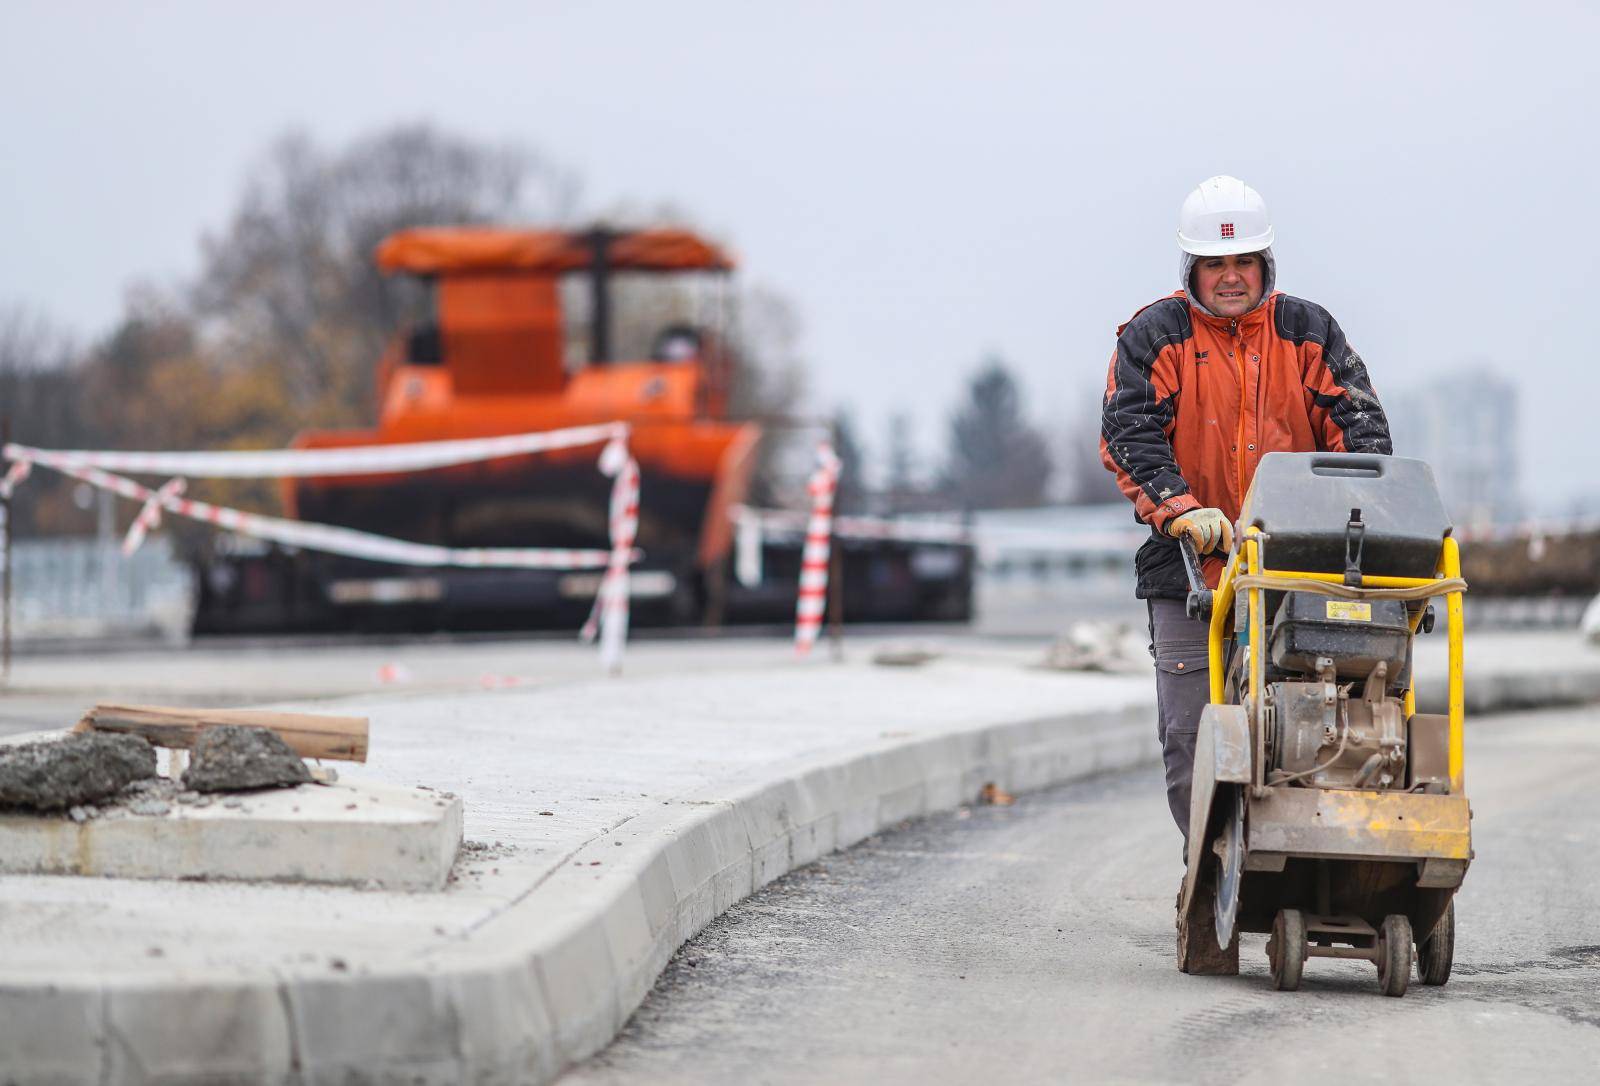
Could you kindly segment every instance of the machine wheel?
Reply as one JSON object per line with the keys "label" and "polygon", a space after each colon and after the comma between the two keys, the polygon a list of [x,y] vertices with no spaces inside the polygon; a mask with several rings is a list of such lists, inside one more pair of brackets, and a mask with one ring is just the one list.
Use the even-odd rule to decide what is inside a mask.
{"label": "machine wheel", "polygon": [[1272,985],[1275,990],[1288,991],[1297,990],[1301,981],[1307,948],[1307,933],[1303,914],[1298,909],[1283,909],[1278,912],[1267,945],[1267,952],[1271,968]]}
{"label": "machine wheel", "polygon": [[1411,924],[1406,915],[1390,914],[1384,920],[1379,932],[1377,965],[1381,991],[1385,996],[1400,997],[1405,994],[1411,974],[1413,950],[1413,938]]}
{"label": "machine wheel", "polygon": [[1448,981],[1452,969],[1455,928],[1454,904],[1452,900],[1429,936],[1418,944],[1418,968],[1419,978],[1424,985],[1441,986]]}

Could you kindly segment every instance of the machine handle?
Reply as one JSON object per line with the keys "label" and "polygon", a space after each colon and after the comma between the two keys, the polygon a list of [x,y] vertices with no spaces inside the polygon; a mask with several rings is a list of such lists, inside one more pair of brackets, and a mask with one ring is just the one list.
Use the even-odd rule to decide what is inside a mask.
{"label": "machine handle", "polygon": [[1328,477],[1382,478],[1388,457],[1372,454],[1313,455],[1309,463],[1312,474]]}
{"label": "machine handle", "polygon": [[1185,535],[1179,541],[1185,567],[1190,587],[1186,602],[1186,612],[1189,618],[1209,622],[1212,612],[1213,590],[1207,587],[1203,575],[1199,555],[1190,539]]}

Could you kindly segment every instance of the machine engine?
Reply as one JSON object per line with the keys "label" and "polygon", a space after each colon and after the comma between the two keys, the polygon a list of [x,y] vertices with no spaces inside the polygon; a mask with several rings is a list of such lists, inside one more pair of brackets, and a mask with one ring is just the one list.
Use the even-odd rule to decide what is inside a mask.
{"label": "machine engine", "polygon": [[1285,593],[1269,637],[1269,660],[1274,672],[1287,676],[1267,684],[1267,718],[1270,724],[1268,781],[1318,787],[1387,789],[1406,786],[1407,739],[1402,700],[1408,667],[1409,629],[1406,605],[1398,601],[1352,602],[1303,593]]}
{"label": "machine engine", "polygon": [[[1442,716],[1407,713],[1413,636],[1432,628],[1431,615],[1421,602],[1376,598],[1341,598],[1310,591],[1269,591],[1262,603],[1270,621],[1264,641],[1263,714],[1266,782],[1313,788],[1431,791],[1446,779],[1447,724]],[[1339,576],[1345,585],[1362,585],[1362,566],[1406,577],[1432,577],[1448,522],[1427,464],[1402,458],[1328,454],[1272,454],[1258,468],[1244,519],[1262,532],[1271,567]],[[1241,613],[1235,628],[1248,625]]]}

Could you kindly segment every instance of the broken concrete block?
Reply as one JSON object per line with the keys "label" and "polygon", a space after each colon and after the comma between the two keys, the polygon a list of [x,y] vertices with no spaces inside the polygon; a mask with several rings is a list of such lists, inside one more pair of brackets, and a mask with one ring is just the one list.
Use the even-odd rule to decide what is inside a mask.
{"label": "broken concrete block", "polygon": [[196,741],[190,766],[182,777],[183,788],[198,792],[224,792],[308,783],[312,778],[305,764],[277,734],[266,728],[235,725],[220,725],[203,730]]}
{"label": "broken concrete block", "polygon": [[156,777],[156,751],[143,739],[135,736],[93,733],[69,734],[58,740],[23,744],[0,749],[0,806],[39,810],[63,810],[113,796],[129,783]]}

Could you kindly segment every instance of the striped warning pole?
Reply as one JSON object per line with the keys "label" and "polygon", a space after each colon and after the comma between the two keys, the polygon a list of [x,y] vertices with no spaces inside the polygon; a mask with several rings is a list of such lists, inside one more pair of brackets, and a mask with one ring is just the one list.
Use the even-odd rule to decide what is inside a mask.
{"label": "striped warning pole", "polygon": [[807,484],[812,503],[802,555],[795,636],[796,653],[801,656],[807,655],[817,639],[826,606],[829,572],[833,506],[842,464],[830,444],[825,441],[818,446],[818,466]]}
{"label": "striped warning pole", "polygon": [[584,641],[592,641],[599,634],[602,665],[611,673],[620,672],[630,617],[630,589],[629,566],[633,560],[639,513],[640,475],[638,463],[629,453],[624,439],[616,438],[604,448],[600,461],[600,471],[614,478],[610,507],[610,531],[612,550],[592,611],[581,632]]}
{"label": "striped warning pole", "polygon": [[[10,513],[14,489],[31,471],[31,462],[19,461],[13,463],[0,481],[0,683],[9,684],[12,652],[12,552],[13,542]],[[0,417],[0,441],[9,442],[11,417],[7,414]]]}

